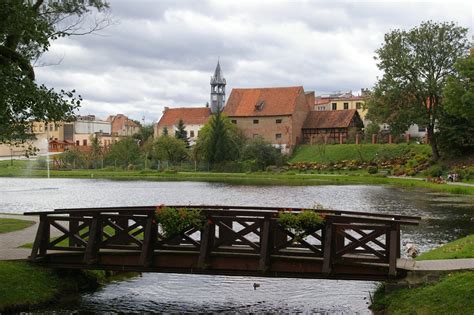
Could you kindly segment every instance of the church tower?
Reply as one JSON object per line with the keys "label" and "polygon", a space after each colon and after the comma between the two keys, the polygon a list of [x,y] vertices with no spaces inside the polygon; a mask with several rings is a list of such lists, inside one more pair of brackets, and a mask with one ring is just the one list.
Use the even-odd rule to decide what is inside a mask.
{"label": "church tower", "polygon": [[225,88],[226,82],[225,78],[223,78],[219,61],[218,62],[214,74],[211,78],[210,82],[211,88],[211,112],[214,114],[218,112],[222,111],[225,105]]}

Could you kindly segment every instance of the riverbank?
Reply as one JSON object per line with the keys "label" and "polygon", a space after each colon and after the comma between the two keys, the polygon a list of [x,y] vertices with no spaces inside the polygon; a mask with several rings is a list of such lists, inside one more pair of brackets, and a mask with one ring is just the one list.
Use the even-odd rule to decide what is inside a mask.
{"label": "riverbank", "polygon": [[0,261],[0,297],[0,313],[5,312],[14,312],[27,311],[41,307],[56,302],[62,298],[67,296],[97,289],[100,285],[113,280],[113,273],[103,271],[77,270],[57,270],[42,268],[28,263],[24,261]]}
{"label": "riverbank", "polygon": [[[438,282],[430,284],[425,284],[419,287],[401,289],[390,292],[386,291],[385,285],[380,286],[375,293],[371,307],[376,314],[468,314],[474,314],[474,285],[474,271],[466,271],[464,272],[453,272],[445,274]],[[474,258],[474,235],[470,235],[446,244],[429,252],[420,255],[416,260],[426,260],[468,258]]]}
{"label": "riverbank", "polygon": [[[53,178],[80,178],[124,180],[182,181],[190,181],[213,182],[241,185],[288,185],[292,186],[319,185],[390,185],[407,188],[419,188],[455,194],[474,195],[474,186],[456,185],[440,184],[424,181],[417,178],[393,178],[378,174],[372,175],[360,172],[330,173],[319,173],[314,174],[306,172],[284,172],[280,173],[274,172],[236,173],[192,172],[176,172],[172,171],[164,172],[153,170],[121,170],[99,169],[82,169],[78,170],[52,170],[49,175]],[[5,163],[0,163],[0,177],[46,178],[48,174],[46,170],[30,169],[26,167],[24,161],[15,161],[14,166],[5,165]]]}

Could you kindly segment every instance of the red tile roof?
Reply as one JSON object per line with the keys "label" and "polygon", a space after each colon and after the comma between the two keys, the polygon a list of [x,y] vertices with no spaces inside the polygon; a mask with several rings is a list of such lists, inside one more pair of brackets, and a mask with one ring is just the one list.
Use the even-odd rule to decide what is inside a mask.
{"label": "red tile roof", "polygon": [[258,88],[248,88],[244,89],[240,88],[233,89],[224,109],[224,113],[228,116],[232,117],[259,116],[269,116],[290,115],[294,113],[298,96],[304,92],[302,85],[297,87]]}
{"label": "red tile roof", "polygon": [[200,108],[166,108],[161,118],[158,123],[159,126],[167,126],[176,125],[181,118],[185,125],[198,125],[205,124],[208,120],[211,114],[210,108],[204,107]]}
{"label": "red tile roof", "polygon": [[353,109],[348,110],[343,110],[321,111],[310,111],[303,125],[303,129],[313,129],[342,128],[348,128],[350,124],[355,115],[360,121],[360,117],[358,115],[357,110]]}

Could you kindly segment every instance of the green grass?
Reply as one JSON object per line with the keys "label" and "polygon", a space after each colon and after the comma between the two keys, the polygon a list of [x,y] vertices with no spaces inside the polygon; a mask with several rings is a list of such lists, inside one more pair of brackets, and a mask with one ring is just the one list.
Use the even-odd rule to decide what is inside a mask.
{"label": "green grass", "polygon": [[371,307],[375,311],[385,310],[384,314],[435,314],[439,315],[444,314],[474,314],[474,272],[452,273],[441,279],[438,283],[426,285],[418,288],[407,289],[403,289],[387,294],[384,293],[383,286],[376,291],[374,298],[374,302]]}
{"label": "green grass", "polygon": [[337,162],[345,160],[355,160],[365,162],[376,160],[387,160],[399,157],[411,152],[415,154],[422,154],[431,155],[431,149],[429,145],[409,144],[362,144],[358,145],[352,144],[339,145],[335,144],[333,145],[305,145],[298,147],[290,161],[291,163],[302,162],[315,162],[322,163]]}
{"label": "green grass", "polygon": [[6,233],[15,231],[23,229],[35,224],[35,222],[31,221],[15,219],[4,218],[0,218],[0,234],[2,233]]}
{"label": "green grass", "polygon": [[59,293],[59,291],[63,285],[61,279],[51,270],[35,267],[25,262],[16,262],[0,261],[0,311],[17,309],[17,308],[45,303],[55,298]]}
{"label": "green grass", "polygon": [[422,254],[415,259],[419,260],[424,260],[447,259],[472,258],[474,258],[474,234],[473,234],[449,243],[445,244],[442,246]]}
{"label": "green grass", "polygon": [[34,309],[40,306],[54,302],[60,297],[88,290],[95,289],[100,285],[115,280],[133,277],[138,273],[116,273],[100,270],[56,270],[43,268],[21,261],[0,261],[0,314],[3,312],[16,312]]}

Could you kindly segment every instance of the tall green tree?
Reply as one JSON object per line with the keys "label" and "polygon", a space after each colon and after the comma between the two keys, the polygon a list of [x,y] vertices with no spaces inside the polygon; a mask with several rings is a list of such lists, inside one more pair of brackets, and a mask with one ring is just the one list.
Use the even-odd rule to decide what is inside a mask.
{"label": "tall green tree", "polygon": [[175,137],[180,140],[181,140],[186,144],[186,148],[189,148],[189,140],[187,135],[187,131],[184,129],[186,128],[184,123],[182,119],[181,118],[178,122],[177,126],[176,124]]}
{"label": "tall green tree", "polygon": [[241,133],[234,124],[232,124],[228,118],[219,112],[212,116],[206,125],[201,129],[195,148],[195,155],[197,159],[202,159],[212,164],[227,161],[234,161],[239,159],[244,139]]}
{"label": "tall green tree", "polygon": [[436,124],[443,112],[443,106],[442,95],[448,76],[454,73],[454,62],[468,49],[467,29],[460,27],[453,23],[437,23],[428,21],[408,31],[400,30],[395,30],[385,35],[385,40],[381,48],[376,51],[377,67],[384,72],[382,78],[378,80],[368,104],[369,109],[368,118],[379,123],[389,123],[392,133],[401,133],[407,130],[410,125],[415,124],[426,127],[428,139],[432,148],[432,156],[435,161],[439,158],[439,152],[436,132]]}
{"label": "tall green tree", "polygon": [[438,124],[439,134],[439,142],[441,151],[448,155],[454,156],[472,152],[474,151],[474,58],[474,54],[458,59],[455,65],[455,73],[448,77],[446,86],[444,90],[444,113],[440,119]]}
{"label": "tall green tree", "polygon": [[183,140],[164,135],[163,135],[154,142],[153,147],[153,154],[156,159],[160,161],[165,161],[173,163],[180,162],[184,160],[188,157],[188,150],[186,149],[186,145]]}
{"label": "tall green tree", "polygon": [[131,137],[127,137],[111,145],[105,157],[109,165],[120,166],[126,168],[139,162],[140,152],[139,147],[136,140]]}
{"label": "tall green tree", "polygon": [[138,140],[142,146],[147,140],[153,136],[154,132],[154,128],[152,124],[143,125],[139,124],[140,126],[139,132],[133,135],[133,139],[134,138]]}
{"label": "tall green tree", "polygon": [[79,1],[75,0],[49,1],[45,0],[1,0],[0,5],[0,143],[8,143],[23,142],[32,135],[29,130],[31,120],[48,121],[73,120],[74,110],[80,105],[81,97],[76,95],[74,91],[57,91],[44,85],[37,84],[35,80],[35,73],[32,62],[48,50],[52,41],[58,38],[73,35],[81,35],[92,32],[106,26],[110,22],[107,18],[97,19],[92,22],[87,19],[92,11],[106,12],[109,6],[107,2],[102,0]]}

